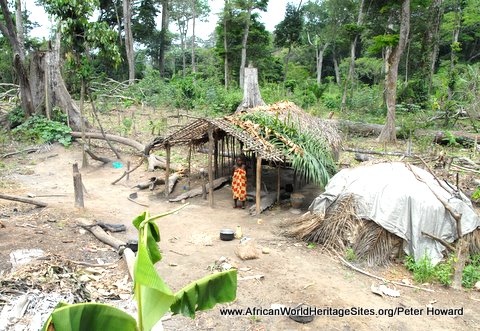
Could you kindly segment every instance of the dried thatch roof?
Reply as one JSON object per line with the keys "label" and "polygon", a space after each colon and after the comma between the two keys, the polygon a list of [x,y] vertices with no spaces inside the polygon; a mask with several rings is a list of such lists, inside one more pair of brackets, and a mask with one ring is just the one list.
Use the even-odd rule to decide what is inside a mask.
{"label": "dried thatch roof", "polygon": [[[158,148],[162,148],[167,144],[171,146],[180,145],[199,145],[208,141],[208,130],[211,125],[217,138],[227,135],[234,137],[243,143],[245,150],[255,152],[263,158],[270,161],[281,162],[285,160],[285,156],[283,152],[260,135],[256,127],[253,123],[247,122],[241,119],[242,113],[215,119],[207,118],[198,118],[166,137],[162,138],[158,138],[150,145],[153,149]],[[285,101],[266,106],[262,106],[249,110],[248,113],[262,112],[269,115],[275,116],[283,121],[291,123],[303,131],[306,131],[317,136],[323,136],[329,144],[333,152],[337,152],[340,149],[341,139],[335,127],[331,124],[309,114],[305,112],[292,102]]]}

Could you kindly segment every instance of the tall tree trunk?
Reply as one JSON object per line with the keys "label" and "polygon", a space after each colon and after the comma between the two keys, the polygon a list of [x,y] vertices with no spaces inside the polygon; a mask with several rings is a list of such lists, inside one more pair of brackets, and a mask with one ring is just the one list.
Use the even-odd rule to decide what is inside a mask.
{"label": "tall tree trunk", "polygon": [[118,31],[119,43],[121,47],[123,44],[123,40],[121,34],[122,31],[121,22],[120,16],[118,11],[117,0],[114,0],[113,3],[115,10],[116,19],[117,21]]}
{"label": "tall tree trunk", "polygon": [[456,83],[457,79],[457,74],[455,69],[458,58],[457,53],[460,46],[458,42],[462,19],[462,9],[461,0],[456,0],[454,4],[455,8],[454,9],[455,16],[454,27],[452,33],[452,43],[450,47],[450,61],[449,74],[447,94],[447,100],[445,119],[445,126],[449,126],[450,114],[453,107],[452,101]]}
{"label": "tall tree trunk", "polygon": [[283,81],[285,83],[287,79],[288,69],[289,60],[291,52],[291,46],[289,46],[288,49],[287,55],[285,57],[285,67]]}
{"label": "tall tree trunk", "polygon": [[128,67],[129,76],[128,80],[130,84],[134,83],[135,77],[135,64],[133,44],[133,37],[131,19],[132,15],[131,10],[131,0],[123,0],[123,14],[125,37],[125,44]]}
{"label": "tall tree trunk", "polygon": [[336,52],[336,48],[334,46],[332,54],[334,67],[336,82],[338,86],[341,86],[341,78],[340,73],[337,56]]}
{"label": "tall tree trunk", "polygon": [[[342,97],[341,105],[341,109],[343,112],[346,108],[347,93],[349,86],[353,80],[354,74],[356,54],[356,47],[358,40],[359,36],[360,35],[356,34],[351,44],[350,51],[350,64],[348,73],[346,78],[344,82],[344,87]],[[364,10],[364,6],[365,0],[361,0],[360,3],[358,16],[357,21],[357,26],[359,27],[363,24]]]}
{"label": "tall tree trunk", "polygon": [[249,6],[247,11],[247,15],[245,23],[243,36],[242,40],[241,61],[239,76],[240,76],[239,82],[240,84],[240,88],[244,89],[244,77],[245,73],[244,72],[246,64],[246,56],[247,58],[246,50],[247,44],[250,25],[251,16],[252,8],[253,7]]}
{"label": "tall tree trunk", "polygon": [[25,53],[24,44],[24,34],[23,19],[21,3],[21,0],[15,0],[16,8],[16,18],[15,22],[16,26],[17,36],[19,43],[20,48],[21,46],[22,53]]}
{"label": "tall tree trunk", "polygon": [[224,35],[224,41],[223,39],[224,45],[224,84],[226,91],[228,88],[228,67],[229,69],[228,62],[228,53],[227,32],[227,22],[228,4],[228,0],[225,0],[223,17]]}
{"label": "tall tree trunk", "polygon": [[443,0],[434,0],[431,10],[433,13],[433,23],[430,27],[431,40],[432,46],[430,54],[430,66],[428,74],[428,94],[430,95],[432,87],[433,80],[433,76],[435,69],[437,59],[439,50],[440,36],[440,28],[443,15]]}
{"label": "tall tree trunk", "polygon": [[182,77],[185,78],[186,76],[186,44],[187,26],[186,22],[179,19],[177,23],[179,30],[181,44],[182,58]]}
{"label": "tall tree trunk", "polygon": [[395,117],[396,113],[396,103],[398,68],[401,56],[405,49],[409,34],[410,26],[410,0],[403,0],[401,11],[400,34],[398,44],[386,55],[387,61],[385,84],[385,98],[387,106],[387,114],[386,123],[381,132],[378,138],[379,141],[386,142],[392,142],[396,141]]}
{"label": "tall tree trunk", "polygon": [[[458,40],[461,26],[462,14],[462,10],[461,5],[459,0],[455,1],[455,17],[454,28],[452,32],[452,43],[450,49],[451,49],[450,54],[450,59],[449,76],[451,77],[453,74],[457,60],[456,50],[458,47]],[[448,84],[448,99],[449,101],[453,98],[454,81]]]}
{"label": "tall tree trunk", "polygon": [[324,54],[328,46],[328,43],[327,43],[322,46],[317,46],[316,53],[317,57],[316,62],[316,74],[317,72],[316,78],[317,84],[321,84],[322,76],[323,64]]}
{"label": "tall tree trunk", "polygon": [[196,71],[195,51],[195,33],[196,13],[196,0],[192,0],[192,38],[191,53],[191,57],[192,73],[195,73]]}
{"label": "tall tree trunk", "polygon": [[165,76],[165,61],[166,45],[167,39],[169,14],[168,11],[168,0],[162,0],[162,18],[160,38],[159,62],[159,66],[160,76],[163,77]]}
{"label": "tall tree trunk", "polygon": [[405,66],[405,75],[404,79],[405,83],[408,83],[409,71],[409,60],[410,52],[411,40],[408,40],[407,42],[406,49]]}
{"label": "tall tree trunk", "polygon": [[[0,4],[5,24],[0,20],[0,30],[2,33],[8,40],[13,50],[13,66],[18,78],[18,81],[20,89],[21,103],[26,117],[33,115],[35,111],[35,106],[33,103],[32,94],[30,84],[28,77],[28,73],[26,69],[24,46],[20,40],[10,12],[8,6],[7,0],[0,0]],[[21,11],[16,11],[16,14],[20,16],[17,19],[17,27],[19,26],[23,27]]]}

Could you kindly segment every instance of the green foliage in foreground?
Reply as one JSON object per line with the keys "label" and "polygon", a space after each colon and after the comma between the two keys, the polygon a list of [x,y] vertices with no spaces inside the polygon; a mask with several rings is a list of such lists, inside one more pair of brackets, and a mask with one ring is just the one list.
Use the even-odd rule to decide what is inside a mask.
{"label": "green foliage in foreground", "polygon": [[[431,260],[427,255],[423,256],[417,263],[412,256],[407,255],[404,262],[407,269],[413,272],[415,282],[421,283],[437,281],[443,285],[448,286],[452,285],[452,277],[454,273],[454,255],[450,256],[446,261],[440,263],[435,266],[432,265]],[[480,282],[480,255],[478,254],[470,257],[470,262],[465,267],[463,271],[462,282],[462,286],[466,288],[472,288],[478,280]]]}
{"label": "green foliage in foreground", "polygon": [[196,311],[211,309],[218,303],[230,302],[236,298],[237,280],[237,273],[235,269],[210,275],[193,282],[174,294],[156,271],[154,264],[162,259],[158,246],[160,239],[159,229],[156,220],[178,211],[182,207],[175,210],[151,217],[148,210],[133,220],[133,225],[139,230],[138,252],[134,268],[134,284],[135,298],[137,302],[138,321],[125,312],[105,304],[93,303],[82,303],[70,305],[62,303],[58,305],[44,325],[43,331],[50,331],[53,325],[55,331],[78,331],[82,330],[97,331],[109,330],[124,331],[151,330],[166,312],[170,311],[174,314],[182,314],[194,319]]}
{"label": "green foliage in foreground", "polygon": [[70,134],[72,130],[64,123],[57,121],[49,120],[45,117],[36,115],[29,118],[24,122],[11,131],[23,140],[27,140],[35,142],[44,143],[58,142],[65,146],[69,146],[71,142],[71,136]]}
{"label": "green foliage in foreground", "polygon": [[292,166],[299,174],[304,176],[309,181],[324,187],[330,178],[336,171],[336,166],[332,156],[331,150],[325,138],[300,128],[300,123],[293,123],[291,119],[281,120],[276,116],[260,112],[244,114],[241,118],[245,121],[250,121],[260,126],[258,133],[284,153],[285,156],[291,158]]}

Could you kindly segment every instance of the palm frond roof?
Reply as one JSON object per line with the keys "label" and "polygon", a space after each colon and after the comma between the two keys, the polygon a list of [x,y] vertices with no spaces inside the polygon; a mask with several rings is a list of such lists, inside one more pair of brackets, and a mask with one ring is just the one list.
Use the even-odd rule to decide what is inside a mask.
{"label": "palm frond roof", "polygon": [[[196,118],[191,122],[165,137],[156,138],[151,144],[152,149],[164,148],[167,145],[171,146],[182,145],[200,145],[205,144],[208,140],[208,129],[212,128],[214,135],[218,140],[226,136],[231,136],[243,143],[244,150],[254,152],[266,160],[277,162],[283,162],[293,155],[285,155],[285,151],[280,149],[270,141],[260,132],[262,128],[257,124],[245,119],[244,115],[249,114],[261,113],[267,115],[278,118],[280,121],[296,127],[300,132],[308,133],[316,136],[324,137],[333,152],[337,152],[341,146],[341,138],[335,126],[328,122],[305,112],[292,102],[287,101],[283,101],[266,106],[260,106],[247,111],[219,118]],[[289,153],[299,153],[302,151],[292,148]]]}

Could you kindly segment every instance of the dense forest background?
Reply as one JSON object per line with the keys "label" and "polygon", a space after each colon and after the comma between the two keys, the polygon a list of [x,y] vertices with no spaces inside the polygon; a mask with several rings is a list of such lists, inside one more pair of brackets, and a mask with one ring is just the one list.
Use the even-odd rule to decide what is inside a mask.
{"label": "dense forest background", "polygon": [[[242,99],[242,68],[250,64],[259,68],[259,79],[263,99],[268,103],[286,99],[319,116],[336,116],[364,122],[387,124],[380,140],[390,141],[395,139],[395,125],[406,133],[418,128],[449,128],[461,126],[462,130],[478,132],[480,69],[480,0],[339,0],[307,1],[286,5],[284,18],[272,32],[267,31],[258,14],[267,9],[268,0],[225,0],[210,37],[204,40],[195,35],[195,22],[211,17],[209,3],[205,0],[38,0],[55,22],[49,41],[31,38],[29,32],[34,26],[20,0],[12,1],[0,0],[2,11],[0,15],[0,99],[19,105],[8,109],[8,126],[13,129],[30,117],[46,116],[50,119],[65,120],[64,115],[53,118],[52,114],[65,112],[69,101],[64,98],[51,107],[41,97],[45,92],[35,90],[40,81],[55,75],[55,67],[50,76],[48,66],[56,66],[65,82],[66,90],[80,106],[67,113],[71,121],[76,116],[82,116],[83,103],[102,97],[116,98],[125,107],[140,104],[155,107],[179,108],[212,117],[233,112]],[[59,61],[39,59],[39,55],[54,51],[58,43]],[[77,120],[74,125],[80,126],[83,121]],[[99,110],[108,112],[108,106]],[[156,23],[161,16],[161,26]]]}

